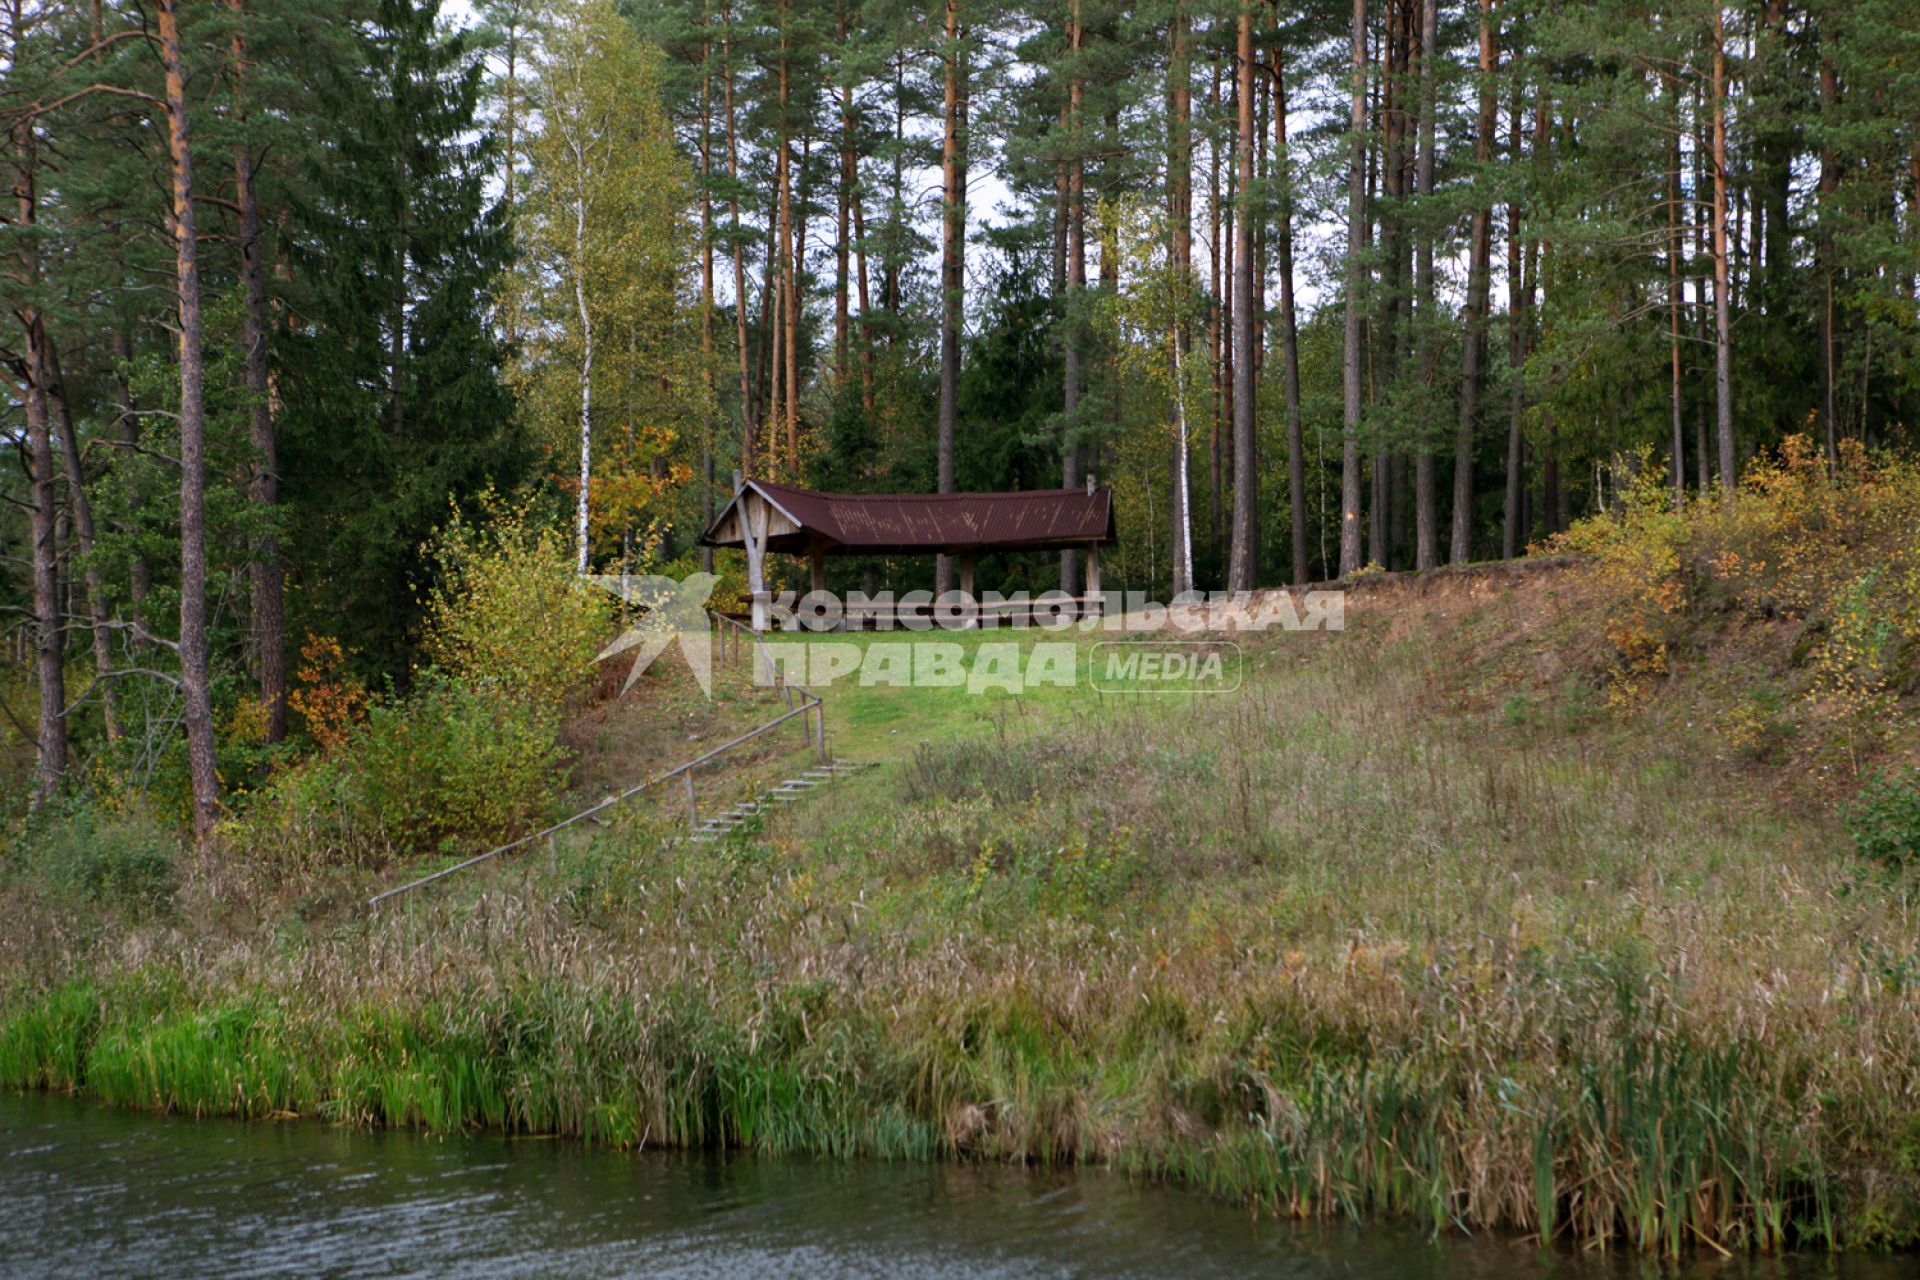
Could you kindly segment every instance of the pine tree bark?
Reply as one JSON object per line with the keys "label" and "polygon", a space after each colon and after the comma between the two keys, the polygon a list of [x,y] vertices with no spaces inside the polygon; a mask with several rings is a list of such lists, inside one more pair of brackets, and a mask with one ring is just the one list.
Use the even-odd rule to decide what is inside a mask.
{"label": "pine tree bark", "polygon": [[[111,338],[115,367],[114,375],[116,424],[120,444],[130,453],[138,447],[140,440],[140,425],[127,372],[132,359],[131,343],[124,328],[116,324]],[[135,551],[129,563],[129,604],[136,629],[134,643],[136,650],[147,644],[142,635],[146,628],[145,602],[151,590],[151,573],[146,559]]]}
{"label": "pine tree bark", "polygon": [[[1221,215],[1219,400],[1210,440],[1210,480],[1212,505],[1211,552],[1217,571],[1223,578],[1227,558],[1223,539],[1229,518],[1227,491],[1230,481],[1230,439],[1234,420],[1236,321],[1233,256],[1240,216],[1238,169],[1233,147],[1224,147],[1224,186]],[[1227,106],[1237,120],[1238,88],[1233,86]],[[1237,77],[1229,82],[1237,87]]]}
{"label": "pine tree bark", "polygon": [[55,467],[49,420],[43,326],[36,307],[31,309],[26,320],[25,406],[28,446],[35,669],[38,706],[35,777],[32,806],[37,808],[56,792],[64,775],[68,753],[64,667],[64,639],[56,525]]}
{"label": "pine tree bark", "polygon": [[[1086,281],[1085,262],[1083,123],[1084,88],[1080,64],[1083,37],[1080,0],[1069,0],[1067,20],[1067,55],[1070,60],[1066,144],[1069,149],[1066,218],[1067,279],[1063,363],[1063,400],[1062,485],[1070,490],[1080,485],[1079,408],[1082,376],[1081,309]],[[1060,553],[1060,591],[1070,596],[1078,594],[1078,558],[1075,552],[1066,549]]]}
{"label": "pine tree bark", "polygon": [[[1560,369],[1550,357],[1543,373],[1543,384],[1550,393],[1543,398],[1541,418],[1541,500],[1535,509],[1533,529],[1542,537],[1562,528],[1557,424],[1555,407],[1551,393]],[[1534,152],[1542,172],[1550,177],[1554,160],[1551,143],[1555,112],[1549,86],[1543,82],[1535,118]],[[1542,316],[1541,335],[1545,335],[1549,305],[1554,297],[1554,254],[1552,241],[1543,237],[1537,240],[1539,304]]]}
{"label": "pine tree bark", "polygon": [[871,416],[874,407],[875,350],[870,314],[871,310],[864,210],[856,176],[856,183],[851,197],[855,253],[857,292],[861,346],[861,370],[862,404],[865,412]]}
{"label": "pine tree bark", "polygon": [[1351,35],[1347,248],[1345,276],[1345,324],[1343,346],[1343,401],[1342,500],[1339,571],[1343,578],[1361,568],[1361,478],[1359,436],[1363,414],[1361,352],[1363,313],[1366,306],[1364,252],[1367,230],[1365,174],[1367,157],[1367,0],[1354,0]]}
{"label": "pine tree bark", "polygon": [[[30,804],[37,809],[57,791],[65,772],[68,752],[64,666],[64,640],[56,526],[55,470],[47,391],[49,379],[44,322],[34,294],[40,275],[36,244],[30,236],[23,243],[23,276],[29,293],[17,309],[24,331],[24,352],[20,363],[27,442],[30,553],[32,568],[32,628],[38,708],[34,786]],[[15,166],[14,191],[18,224],[25,229],[37,224],[37,151],[32,118],[20,117],[12,125]],[[17,42],[19,21],[16,10],[14,24]]]}
{"label": "pine tree bark", "polygon": [[1298,585],[1309,581],[1308,526],[1294,262],[1294,192],[1287,129],[1286,51],[1277,42],[1272,51],[1276,183],[1277,191],[1276,247],[1280,295],[1279,319],[1286,420],[1290,514],[1291,582]]}
{"label": "pine tree bark", "polygon": [[841,117],[840,167],[836,191],[835,292],[834,297],[834,366],[836,391],[844,388],[851,366],[850,302],[850,246],[849,239],[852,197],[856,168],[856,144],[852,103],[852,88],[845,73],[845,59],[848,31],[845,0],[837,0],[837,33],[842,57],[839,90]]}
{"label": "pine tree bark", "polygon": [[[1428,207],[1434,186],[1435,117],[1437,106],[1433,67],[1437,43],[1437,0],[1420,0],[1421,27],[1418,80],[1420,95],[1415,187],[1421,206],[1417,230],[1416,289],[1420,328],[1416,336],[1421,366],[1421,408],[1431,403],[1437,362],[1436,346],[1440,330],[1434,283],[1434,243],[1433,214]],[[1437,464],[1434,445],[1423,422],[1415,453],[1415,529],[1416,569],[1427,570],[1438,566]]]}
{"label": "pine tree bark", "polygon": [[1233,497],[1229,538],[1228,590],[1250,591],[1255,583],[1257,472],[1255,462],[1254,382],[1255,308],[1253,293],[1254,229],[1258,220],[1252,216],[1255,157],[1255,93],[1252,15],[1243,3],[1238,18],[1236,54],[1238,93],[1236,152],[1240,199],[1234,246],[1233,275],[1234,312]]}
{"label": "pine tree bark", "polygon": [[[1713,407],[1708,396],[1696,397],[1695,442],[1697,491],[1704,497],[1714,485],[1710,438]],[[1711,183],[1708,139],[1710,134],[1703,90],[1696,81],[1693,119],[1694,191],[1705,194]],[[1704,353],[1711,349],[1712,273],[1710,266],[1705,274],[1696,276],[1693,336],[1696,350]],[[1696,259],[1710,263],[1711,201],[1697,197],[1694,202],[1693,241]]]}
{"label": "pine tree bark", "polygon": [[180,393],[179,419],[181,583],[179,642],[180,681],[187,738],[195,836],[203,841],[211,836],[218,811],[218,785],[211,701],[206,605],[204,373],[199,269],[195,225],[194,190],[183,59],[174,0],[155,0],[154,13],[164,80],[176,258]]}
{"label": "pine tree bark", "polygon": [[[1210,562],[1217,566],[1220,556],[1220,517],[1222,505],[1221,424],[1226,420],[1230,380],[1228,351],[1230,314],[1223,289],[1223,238],[1224,213],[1221,195],[1221,150],[1218,130],[1211,130],[1208,183],[1209,249],[1209,307],[1208,333],[1212,398],[1208,438],[1209,478],[1208,534]],[[1211,62],[1207,118],[1214,122],[1220,115],[1220,68],[1217,60]]]}
{"label": "pine tree bark", "polygon": [[[1449,563],[1460,564],[1469,561],[1472,549],[1475,445],[1482,369],[1486,357],[1488,316],[1490,309],[1491,244],[1493,212],[1490,203],[1474,209],[1470,233],[1468,297],[1458,421],[1456,433],[1449,552]],[[1491,165],[1498,114],[1495,86],[1498,63],[1498,37],[1493,24],[1492,0],[1479,0],[1479,110],[1475,147],[1476,166],[1484,176]]]}
{"label": "pine tree bark", "polygon": [[1712,116],[1714,319],[1715,341],[1716,428],[1721,491],[1730,502],[1737,484],[1732,394],[1731,323],[1727,222],[1728,212],[1725,95],[1727,71],[1726,67],[1724,10],[1716,0],[1713,13]]}
{"label": "pine tree bark", "polygon": [[1170,487],[1172,503],[1170,551],[1172,595],[1193,590],[1191,477],[1190,472],[1191,441],[1186,406],[1185,368],[1192,342],[1184,312],[1192,274],[1192,206],[1191,57],[1190,24],[1184,0],[1176,0],[1170,24],[1168,103],[1169,126],[1167,168],[1171,238],[1168,252],[1175,279],[1175,313],[1171,323],[1170,342],[1174,373],[1175,438]]}
{"label": "pine tree bark", "polygon": [[[1834,299],[1835,272],[1833,223],[1837,220],[1836,199],[1840,177],[1839,159],[1830,137],[1823,142],[1820,154],[1817,203],[1818,232],[1816,244],[1816,273],[1821,291],[1818,313],[1821,381],[1820,427],[1830,467],[1838,462],[1837,345]],[[1840,100],[1840,85],[1831,59],[1823,58],[1820,65],[1820,114],[1829,131],[1834,128]]]}
{"label": "pine tree bark", "polygon": [[795,186],[794,244],[790,275],[793,286],[786,299],[786,343],[789,465],[797,478],[798,472],[801,429],[800,396],[803,386],[801,360],[806,347],[801,338],[804,315],[807,250],[811,193],[810,187],[812,135],[810,126],[803,134],[799,160],[792,180]]}
{"label": "pine tree bark", "polygon": [[[700,472],[703,528],[710,526],[715,515],[715,454],[718,402],[715,309],[715,273],[713,227],[712,46],[710,37],[702,39],[699,146],[701,283],[700,288],[700,310],[704,399],[701,413],[702,425]],[[701,563],[704,572],[713,572],[714,547],[701,546]],[[711,6],[702,4],[702,33],[710,31]]]}
{"label": "pine tree bark", "polygon": [[[509,8],[503,42],[506,62],[503,84],[504,98],[501,114],[502,154],[504,205],[509,212],[517,209],[517,179],[520,102],[518,76],[521,45],[527,34],[522,6],[515,4]],[[520,314],[519,302],[510,300],[504,308],[503,335],[510,350],[518,347]]]}
{"label": "pine tree bark", "polygon": [[755,438],[748,324],[748,300],[743,246],[740,237],[738,134],[734,79],[731,60],[732,34],[732,9],[728,6],[723,7],[722,74],[728,168],[731,185],[729,208],[732,226],[732,255],[734,283],[734,302],[741,422],[740,462],[743,476],[752,476],[755,459]]}
{"label": "pine tree bark", "polygon": [[[955,491],[955,440],[957,425],[957,387],[960,368],[960,333],[963,316],[966,172],[963,151],[963,65],[960,46],[964,36],[960,20],[960,0],[945,0],[945,29],[942,160],[942,239],[939,410],[937,452],[937,484],[940,494]],[[949,556],[941,555],[936,558],[936,596],[952,590],[953,567]]]}
{"label": "pine tree bark", "polygon": [[71,399],[59,358],[57,345],[50,334],[43,334],[41,351],[45,364],[47,396],[53,422],[57,424],[64,468],[67,474],[73,531],[83,566],[82,572],[96,674],[101,690],[104,727],[110,740],[121,737],[114,686],[110,626],[102,573],[94,558],[95,528],[91,501],[84,479],[81,452],[71,410]]}
{"label": "pine tree bark", "polygon": [[1682,273],[1683,242],[1680,219],[1681,197],[1681,168],[1679,87],[1677,77],[1670,74],[1664,77],[1669,98],[1669,140],[1667,190],[1668,235],[1667,239],[1671,453],[1670,471],[1674,508],[1678,511],[1684,508],[1686,487],[1682,329],[1683,300]]}
{"label": "pine tree bark", "polygon": [[[1502,531],[1502,557],[1510,560],[1519,554],[1525,522],[1523,507],[1526,457],[1524,434],[1525,393],[1524,372],[1528,356],[1531,293],[1525,266],[1521,206],[1516,199],[1507,203],[1508,261],[1508,314],[1510,381],[1509,418],[1505,479],[1506,486]],[[1525,137],[1521,87],[1516,81],[1511,108],[1511,163],[1517,171],[1524,156]]]}
{"label": "pine tree bark", "polygon": [[788,29],[788,7],[784,0],[780,7],[780,35],[778,73],[778,126],[776,175],[779,197],[779,262],[780,286],[776,323],[781,331],[781,368],[782,398],[778,403],[786,446],[786,460],[790,475],[798,467],[798,323],[799,309],[794,222],[793,173],[789,108],[791,93],[790,39]]}
{"label": "pine tree bark", "polygon": [[241,281],[244,293],[242,375],[248,394],[249,439],[253,452],[248,484],[248,500],[265,513],[265,531],[254,548],[249,568],[252,654],[260,695],[267,711],[266,741],[281,742],[288,727],[284,623],[284,575],[278,542],[272,531],[279,491],[276,431],[268,374],[267,344],[268,322],[261,220],[252,147],[247,141],[246,87],[248,74],[244,0],[227,0],[235,21],[231,52],[241,137],[234,149],[234,190],[239,213]]}

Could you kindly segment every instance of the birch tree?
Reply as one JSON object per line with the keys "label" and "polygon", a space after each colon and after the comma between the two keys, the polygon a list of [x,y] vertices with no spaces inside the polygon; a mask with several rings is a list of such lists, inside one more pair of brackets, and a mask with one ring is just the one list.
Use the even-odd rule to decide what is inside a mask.
{"label": "birch tree", "polygon": [[[523,246],[522,282],[533,332],[519,382],[523,403],[552,440],[557,456],[576,448],[574,535],[576,566],[584,574],[592,561],[596,519],[624,534],[632,532],[626,478],[616,466],[606,495],[596,495],[596,431],[609,423],[622,428],[628,464],[636,448],[650,457],[705,406],[697,335],[678,332],[693,322],[684,266],[695,257],[686,212],[691,206],[690,176],[677,152],[660,99],[658,58],[608,0],[570,0],[551,15],[538,60],[539,123],[528,141],[530,168],[520,222]],[[681,478],[647,466],[642,488]]]}

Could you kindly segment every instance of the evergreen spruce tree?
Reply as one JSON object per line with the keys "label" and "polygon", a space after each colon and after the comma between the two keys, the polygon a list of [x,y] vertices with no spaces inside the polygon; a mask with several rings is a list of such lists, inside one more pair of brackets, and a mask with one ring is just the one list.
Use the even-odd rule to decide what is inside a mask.
{"label": "evergreen spruce tree", "polygon": [[415,632],[422,543],[453,507],[470,507],[485,486],[513,484],[530,461],[501,378],[502,351],[487,316],[491,292],[509,261],[510,243],[502,208],[487,197],[486,176],[496,162],[492,137],[477,130],[481,64],[467,37],[441,28],[438,0],[381,0],[359,43],[360,72],[333,76],[322,92],[333,129],[311,168],[312,193],[299,210],[295,256],[295,332],[285,363],[288,411],[283,430],[282,474],[289,507],[289,551],[302,577],[301,600],[308,629],[334,634],[385,669],[396,670]]}

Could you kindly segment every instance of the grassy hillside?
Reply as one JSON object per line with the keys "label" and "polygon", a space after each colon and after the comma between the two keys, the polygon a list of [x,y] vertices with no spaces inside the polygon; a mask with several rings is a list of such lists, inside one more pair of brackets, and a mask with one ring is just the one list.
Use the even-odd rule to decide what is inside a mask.
{"label": "grassy hillside", "polygon": [[[1912,1245],[1920,1232],[1920,928],[1911,869],[1859,853],[1856,834],[1899,833],[1898,768],[1916,752],[1897,660],[1878,665],[1864,720],[1834,675],[1850,586],[1796,608],[1744,605],[1714,572],[1717,514],[1665,523],[1650,507],[1581,535],[1580,556],[1354,584],[1344,632],[1243,635],[1246,682],[1234,695],[1131,696],[1062,688],[1021,696],[838,685],[825,690],[835,754],[883,764],[716,846],[670,842],[684,815],[670,802],[371,914],[361,897],[399,869],[327,867],[235,848],[171,861],[126,822],[22,842],[7,861],[0,1081],[82,1089],[114,1104],[451,1128],[481,1124],[635,1144],[727,1142],[772,1151],[1096,1161],[1172,1176],[1288,1214],[1394,1215],[1666,1252],[1795,1244]],[[689,756],[772,694],[735,685],[711,708],[668,663],[624,703],[597,703],[568,730],[585,795],[631,764]],[[743,789],[805,759],[797,734],[708,789]],[[1648,538],[1674,552],[1621,585]],[[1876,771],[1892,801],[1855,798]]]}

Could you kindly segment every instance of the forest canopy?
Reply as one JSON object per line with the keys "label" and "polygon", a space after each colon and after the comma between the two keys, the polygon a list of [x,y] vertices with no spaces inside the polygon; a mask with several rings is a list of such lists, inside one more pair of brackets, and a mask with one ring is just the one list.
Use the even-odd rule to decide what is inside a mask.
{"label": "forest canopy", "polygon": [[[573,568],[687,569],[734,472],[838,491],[986,490],[1112,484],[1122,533],[1106,584],[1155,592],[1266,585],[1516,555],[1658,472],[1678,503],[1707,500],[1800,434],[1832,465],[1910,443],[1920,379],[1920,11],[1905,0],[1357,0],[1327,3],[694,0],[0,0],[0,123],[5,129],[3,431],[18,460],[1,482],[11,660],[30,696],[8,706],[46,797],[91,758],[125,774],[172,761],[198,829],[286,736],[300,653],[366,688],[408,690],[423,667],[436,535],[501,509],[570,547]],[[1073,554],[987,557],[982,587],[1075,588]],[[909,561],[836,565],[849,580],[944,586],[944,566]]]}

